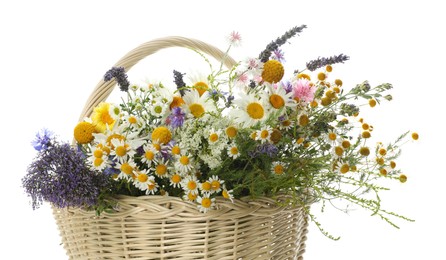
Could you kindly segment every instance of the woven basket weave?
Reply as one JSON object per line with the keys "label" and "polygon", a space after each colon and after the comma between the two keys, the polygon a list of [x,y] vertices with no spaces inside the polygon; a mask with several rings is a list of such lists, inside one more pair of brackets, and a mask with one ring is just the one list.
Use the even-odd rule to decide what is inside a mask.
{"label": "woven basket weave", "polygon": [[[59,229],[63,245],[70,259],[216,259],[275,259],[280,260],[303,259],[308,222],[308,217],[303,207],[291,207],[285,203],[277,204],[277,199],[263,198],[254,200],[244,199],[230,201],[217,198],[218,208],[205,214],[199,212],[196,205],[183,201],[178,197],[158,196],[143,196],[139,197],[117,196],[119,206],[115,213],[103,213],[96,217],[95,212],[72,208],[53,208],[53,214]],[[123,66],[127,70],[145,57],[167,47],[179,47],[192,48],[208,54],[230,67],[234,65],[235,61],[216,48],[198,40],[179,37],[167,37],[148,42],[134,49],[113,66]],[[109,96],[116,82],[105,82],[101,80],[86,103],[80,119],[90,115],[94,107]]]}

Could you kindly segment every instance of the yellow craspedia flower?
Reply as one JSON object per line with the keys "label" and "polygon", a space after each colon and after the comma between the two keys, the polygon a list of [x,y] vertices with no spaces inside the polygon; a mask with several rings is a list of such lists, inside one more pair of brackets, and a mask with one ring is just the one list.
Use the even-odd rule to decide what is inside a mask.
{"label": "yellow craspedia flower", "polygon": [[110,108],[110,104],[105,102],[101,102],[96,108],[95,106],[93,113],[91,117],[92,121],[95,126],[97,131],[103,133],[104,133],[107,128],[107,124],[111,129],[115,123],[115,119],[111,116],[109,112]]}
{"label": "yellow craspedia flower", "polygon": [[338,86],[341,87],[343,83],[342,80],[338,79],[336,79],[334,83]]}
{"label": "yellow craspedia flower", "polygon": [[162,144],[166,144],[171,141],[172,135],[171,131],[166,127],[162,126],[161,126],[159,127],[158,127],[153,131],[151,136],[153,141],[156,141]]}
{"label": "yellow craspedia flower", "polygon": [[95,127],[92,123],[86,122],[81,122],[77,124],[77,125],[74,129],[74,137],[78,144],[86,144],[91,142],[94,138],[93,133],[97,132]]}
{"label": "yellow craspedia flower", "polygon": [[319,72],[317,76],[318,80],[323,81],[327,78],[327,75],[323,72]]}
{"label": "yellow craspedia flower", "polygon": [[282,64],[279,61],[275,60],[268,60],[268,61],[264,63],[263,70],[261,75],[263,80],[270,83],[276,83],[280,81],[284,75],[284,68]]}

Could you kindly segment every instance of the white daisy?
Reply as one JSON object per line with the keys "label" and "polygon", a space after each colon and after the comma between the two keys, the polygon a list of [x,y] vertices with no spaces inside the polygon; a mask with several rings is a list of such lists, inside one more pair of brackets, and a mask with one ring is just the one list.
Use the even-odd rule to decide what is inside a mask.
{"label": "white daisy", "polygon": [[134,176],[134,171],[137,167],[135,162],[131,160],[124,162],[117,162],[115,166],[115,168],[119,170],[120,171],[117,177],[117,179],[124,179],[128,180],[133,178]]}
{"label": "white daisy", "polygon": [[152,146],[154,145],[147,144],[143,146],[144,154],[142,157],[141,161],[150,167],[155,160],[156,162],[156,156],[159,152]]}
{"label": "white daisy", "polygon": [[184,152],[180,153],[182,154],[176,156],[175,168],[178,171],[184,173],[190,172],[194,167],[193,166],[193,158],[188,153]]}
{"label": "white daisy", "polygon": [[213,175],[213,176],[209,178],[208,182],[210,182],[211,186],[211,191],[213,192],[217,192],[217,193],[221,191],[223,189],[221,189],[224,183],[224,180],[220,180],[217,175]]}
{"label": "white daisy", "polygon": [[193,176],[188,176],[183,179],[181,183],[181,185],[183,189],[186,193],[191,192],[197,194],[198,192],[199,183],[196,177],[197,176],[191,175]]}
{"label": "white daisy", "polygon": [[284,162],[276,161],[274,163],[273,161],[271,168],[271,172],[276,175],[281,175],[285,172],[286,168],[286,164]]}
{"label": "white daisy", "polygon": [[202,194],[204,195],[200,196],[197,198],[197,202],[199,203],[198,207],[200,211],[201,212],[205,213],[212,209],[214,206],[215,208],[215,198],[210,198],[209,196],[211,195],[207,194]]}
{"label": "white daisy", "polygon": [[153,104],[152,102],[148,108],[152,116],[159,118],[165,117],[169,107],[167,103],[163,103],[158,98]]}
{"label": "white daisy", "polygon": [[268,91],[263,95],[265,95],[264,99],[269,101],[265,103],[267,103],[269,108],[274,109],[281,109],[287,107],[295,107],[297,104],[293,98],[293,92],[287,93],[286,94],[286,90],[282,87],[284,86],[277,84],[273,84],[265,83],[263,84],[268,86],[267,87]]}
{"label": "white daisy", "polygon": [[245,94],[241,93],[239,98],[234,101],[234,104],[238,107],[232,111],[231,115],[234,119],[234,121],[246,127],[250,127],[260,122],[263,122],[268,116],[268,112],[267,107],[263,99],[257,98],[253,95]]}
{"label": "white daisy", "polygon": [[230,201],[233,202],[234,202],[233,190],[227,190],[225,185],[223,185],[222,196],[226,199],[232,200]]}
{"label": "white daisy", "polygon": [[179,188],[181,184],[181,182],[183,178],[182,174],[181,174],[177,172],[173,173],[169,178],[170,182],[170,185],[174,187],[175,188]]}
{"label": "white daisy", "polygon": [[240,154],[238,147],[234,144],[232,144],[228,146],[227,152],[228,156],[232,158],[233,159],[239,158]]}
{"label": "white daisy", "polygon": [[273,131],[271,127],[269,126],[265,126],[260,129],[261,130],[256,131],[256,132],[255,140],[259,140],[262,142],[260,143],[271,142],[271,134]]}
{"label": "white daisy", "polygon": [[194,117],[195,118],[199,118],[204,117],[205,113],[217,111],[214,105],[212,100],[210,99],[208,94],[206,93],[200,96],[199,92],[193,89],[189,91],[183,96],[183,99],[185,103],[183,106],[184,110],[186,113],[186,115],[190,115]]}
{"label": "white daisy", "polygon": [[155,162],[154,170],[154,174],[161,178],[166,178],[170,175],[168,175],[171,170],[168,163],[170,162],[163,159],[160,159]]}
{"label": "white daisy", "polygon": [[114,137],[111,141],[111,143],[113,148],[110,152],[110,155],[115,156],[115,160],[116,159],[120,162],[126,161],[129,157],[133,157],[134,154],[136,154],[136,150],[135,152],[136,146],[134,150],[133,148],[134,146],[131,141],[126,141],[115,138]]}
{"label": "white daisy", "polygon": [[148,189],[148,185],[149,183],[154,181],[154,177],[149,175],[147,171],[148,170],[143,170],[139,171],[135,171],[135,177],[133,181],[134,186],[141,190],[141,191],[145,191]]}

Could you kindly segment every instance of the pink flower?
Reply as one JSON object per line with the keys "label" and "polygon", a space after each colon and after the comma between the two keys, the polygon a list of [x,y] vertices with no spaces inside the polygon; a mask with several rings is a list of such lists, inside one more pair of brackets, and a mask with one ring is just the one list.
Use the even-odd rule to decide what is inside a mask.
{"label": "pink flower", "polygon": [[309,102],[313,101],[314,98],[315,88],[311,86],[310,82],[306,79],[298,79],[297,81],[293,83],[292,87],[293,91],[293,98],[297,98],[301,101],[305,102]]}
{"label": "pink flower", "polygon": [[241,35],[237,32],[234,31],[229,34],[228,39],[231,44],[235,46],[239,46],[241,42]]}

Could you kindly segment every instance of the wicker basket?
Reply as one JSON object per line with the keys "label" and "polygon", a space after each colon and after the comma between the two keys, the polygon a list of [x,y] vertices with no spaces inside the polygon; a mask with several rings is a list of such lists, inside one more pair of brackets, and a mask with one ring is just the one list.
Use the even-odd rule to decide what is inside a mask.
{"label": "wicker basket", "polygon": [[[186,202],[177,197],[159,196],[144,196],[138,197],[118,196],[119,208],[113,213],[104,213],[96,217],[95,212],[69,208],[53,208],[53,213],[59,229],[63,245],[70,259],[213,259],[217,260],[228,259],[303,259],[308,222],[308,217],[303,208],[290,206],[285,203],[277,204],[277,199],[265,198],[253,200],[245,199],[230,201],[217,198],[218,208],[205,214],[199,212],[195,204]],[[181,37],[168,37],[147,42],[128,53],[114,66],[123,66],[127,70],[145,57],[163,48],[176,46],[196,49],[208,54],[221,61],[229,68],[235,64],[234,60],[216,48],[200,41]],[[94,107],[109,96],[116,83],[100,81],[88,100],[82,113],[80,119],[90,115]]]}

